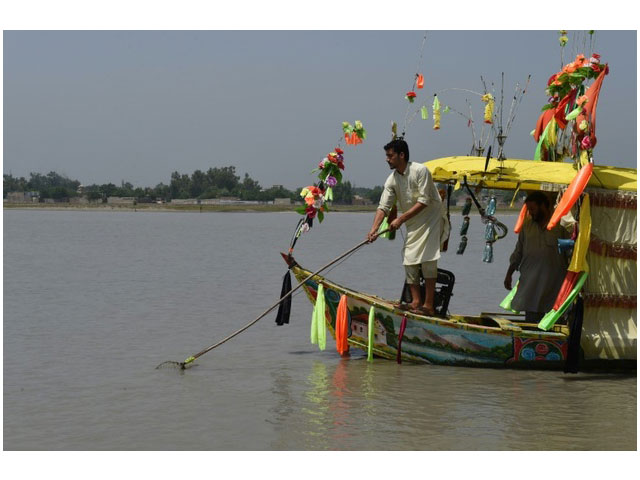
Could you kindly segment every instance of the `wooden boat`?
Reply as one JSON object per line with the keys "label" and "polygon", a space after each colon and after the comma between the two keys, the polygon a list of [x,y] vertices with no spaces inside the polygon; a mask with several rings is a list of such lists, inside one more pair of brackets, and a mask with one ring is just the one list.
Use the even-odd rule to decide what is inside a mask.
{"label": "wooden boat", "polygon": [[[401,310],[395,302],[341,286],[320,275],[316,275],[307,280],[303,287],[310,301],[315,304],[319,283],[324,287],[326,307],[325,314],[327,328],[335,338],[337,308],[341,297],[346,296],[349,315],[348,342],[351,347],[368,350],[368,320],[370,308],[375,308],[373,354],[377,357],[443,365],[547,369],[563,369],[568,355],[570,326],[556,324],[548,331],[541,330],[538,325],[515,321],[510,314],[480,313],[476,316],[448,314],[448,300],[453,288],[452,273],[440,270],[436,291],[436,316],[425,316]],[[585,192],[592,197],[592,238],[587,258],[591,272],[583,290],[585,312],[580,341],[580,369],[635,369],[637,354],[636,269],[636,214],[637,182],[635,169],[597,166]],[[425,163],[437,183],[455,185],[461,182],[490,189],[560,191],[570,184],[576,171],[572,164],[523,160],[492,160],[488,166],[482,157],[449,157]],[[602,278],[616,274],[622,262],[633,269],[623,288],[603,286]],[[617,212],[617,219],[624,219],[619,231],[629,242],[623,245],[609,234],[612,211]],[[282,255],[299,282],[312,275],[290,255]],[[402,320],[406,317],[406,327],[401,343],[399,336]]]}
{"label": "wooden boat", "polygon": [[[535,324],[517,324],[504,317],[488,314],[481,314],[477,316],[448,315],[444,318],[424,316],[401,310],[390,301],[371,294],[357,292],[337,284],[317,274],[306,282],[303,287],[312,304],[316,302],[318,285],[322,283],[325,293],[326,309],[325,314],[327,327],[335,339],[336,314],[341,295],[346,295],[349,314],[349,324],[348,341],[349,345],[366,351],[368,347],[368,322],[369,310],[373,306],[375,310],[375,340],[373,348],[373,355],[396,360],[398,355],[399,333],[403,317],[408,318],[401,346],[401,360],[433,364],[490,367],[561,368],[566,360],[569,329],[565,326],[554,326],[552,331],[546,332],[538,331]],[[302,281],[312,273],[296,263],[292,257],[284,255],[298,281]]]}

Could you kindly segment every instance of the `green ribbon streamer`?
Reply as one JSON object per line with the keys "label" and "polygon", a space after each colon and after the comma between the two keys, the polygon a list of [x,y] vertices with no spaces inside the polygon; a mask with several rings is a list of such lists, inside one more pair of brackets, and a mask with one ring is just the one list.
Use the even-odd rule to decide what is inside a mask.
{"label": "green ribbon streamer", "polygon": [[549,122],[545,128],[540,138],[535,152],[534,159],[536,161],[540,161],[541,159],[541,150],[543,143],[546,143],[546,139],[548,131],[549,128],[552,123],[553,122]]}
{"label": "green ribbon streamer", "polygon": [[[311,344],[318,344],[318,339],[317,316],[317,312],[318,302],[316,299],[316,304],[314,307],[312,314],[312,318],[310,334],[310,340]],[[318,293],[319,293],[319,289],[318,288]]]}
{"label": "green ribbon streamer", "polygon": [[368,322],[368,351],[367,360],[371,363],[373,360],[373,348],[375,328],[374,322],[375,318],[375,311],[374,306],[371,306],[369,313]]}
{"label": "green ribbon streamer", "polygon": [[511,308],[511,303],[517,291],[517,286],[518,288],[519,280],[514,287],[512,289],[507,295],[504,300],[500,303],[500,307],[506,310],[510,311],[514,313],[519,313],[519,312]]}
{"label": "green ribbon streamer", "polygon": [[312,344],[317,344],[320,350],[326,350],[326,337],[325,314],[325,305],[326,307],[324,292],[324,288],[322,284],[318,284],[317,297],[312,316],[311,334],[310,335]]}
{"label": "green ribbon streamer", "polygon": [[333,194],[332,187],[327,187],[327,188],[324,195],[325,201],[333,201]]}
{"label": "green ribbon streamer", "polygon": [[422,106],[421,109],[421,116],[423,120],[427,120],[428,118],[428,109],[426,106]]}
{"label": "green ribbon streamer", "polygon": [[538,324],[538,328],[546,331],[550,329],[564,313],[573,302],[585,283],[588,273],[583,271],[581,276],[576,283],[573,289],[558,310],[556,311],[552,309],[546,314]]}
{"label": "green ribbon streamer", "polygon": [[567,114],[565,118],[567,121],[571,121],[578,117],[579,115],[582,111],[582,107],[577,107],[568,114]]}

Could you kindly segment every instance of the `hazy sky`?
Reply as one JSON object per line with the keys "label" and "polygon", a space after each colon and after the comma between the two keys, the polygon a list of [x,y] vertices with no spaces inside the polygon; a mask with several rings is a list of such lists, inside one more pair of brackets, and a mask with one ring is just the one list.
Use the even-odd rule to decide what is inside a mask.
{"label": "hazy sky", "polygon": [[[28,177],[29,173],[56,171],[85,184],[129,181],[138,187],[169,183],[172,171],[190,174],[195,170],[234,165],[239,176],[247,173],[264,187],[279,183],[291,188],[312,184],[316,179],[310,172],[341,138],[341,122],[361,120],[369,133],[366,142],[356,147],[345,147],[345,179],[358,186],[381,185],[388,172],[382,147],[390,138],[390,123],[395,120],[402,129],[408,105],[404,98],[417,71],[425,75],[425,86],[410,113],[437,91],[441,102],[467,114],[466,100],[470,100],[479,129],[484,105],[477,96],[453,88],[482,91],[481,75],[499,99],[502,71],[504,75],[505,108],[508,112],[516,83],[524,85],[529,74],[533,76],[517,113],[505,150],[510,158],[532,158],[536,147],[530,133],[547,98],[543,92],[548,78],[562,67],[558,31],[427,31],[421,59],[424,31],[9,31],[3,33],[4,173]],[[637,44],[636,31],[602,31],[595,31],[595,52],[611,65],[598,103],[596,164],[636,167],[637,139]],[[465,118],[452,112],[442,117],[440,130],[434,131],[431,117],[426,122],[418,116],[409,124],[406,136],[414,162],[469,153],[473,139]],[[588,54],[589,37],[586,31],[571,31],[564,52],[565,63],[572,60],[577,52]]]}

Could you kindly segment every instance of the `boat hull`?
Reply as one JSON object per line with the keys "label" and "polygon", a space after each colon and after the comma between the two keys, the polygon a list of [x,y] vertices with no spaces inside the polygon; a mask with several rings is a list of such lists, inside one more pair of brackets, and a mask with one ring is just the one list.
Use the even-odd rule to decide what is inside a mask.
{"label": "boat hull", "polygon": [[[450,315],[445,319],[420,315],[400,310],[393,303],[378,297],[355,292],[317,275],[305,281],[303,288],[310,301],[315,305],[319,282],[324,286],[326,326],[335,339],[336,314],[339,302],[343,295],[347,296],[348,319],[348,342],[350,346],[368,351],[368,323],[369,311],[372,306],[375,310],[373,356],[395,360],[399,358],[404,361],[443,365],[503,368],[562,369],[566,360],[568,348],[568,329],[560,325],[550,332],[538,331],[533,324],[530,329],[523,328],[507,319],[485,315],[475,317]],[[312,273],[295,264],[291,269],[300,283]],[[406,316],[407,324],[401,343],[398,335],[402,321]]]}

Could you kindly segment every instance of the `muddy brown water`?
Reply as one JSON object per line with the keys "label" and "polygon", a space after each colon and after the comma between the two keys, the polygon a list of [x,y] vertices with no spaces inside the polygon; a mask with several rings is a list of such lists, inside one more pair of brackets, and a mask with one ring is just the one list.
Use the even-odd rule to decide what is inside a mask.
{"label": "muddy brown water", "polygon": [[[636,450],[637,376],[462,368],[407,364],[378,359],[369,364],[363,352],[354,351],[350,359],[340,358],[330,337],[324,352],[308,342],[312,307],[304,294],[295,295],[290,325],[275,326],[275,311],[242,334],[198,359],[195,367],[184,372],[154,367],[165,360],[181,361],[250,322],[277,300],[285,267],[278,252],[286,250],[298,217],[295,213],[194,213],[4,210],[3,398],[4,450]],[[450,310],[457,313],[496,311],[506,292],[501,284],[515,239],[512,233],[495,245],[494,264],[482,263],[483,228],[477,216],[472,218],[466,255],[456,256],[460,215],[455,214],[449,252],[445,253],[439,265],[457,274]],[[398,299],[403,281],[399,239],[367,245],[326,274],[330,279],[356,289]],[[295,257],[305,268],[317,269],[364,239],[373,214],[332,212],[297,243]],[[516,216],[502,217],[511,228]]]}

